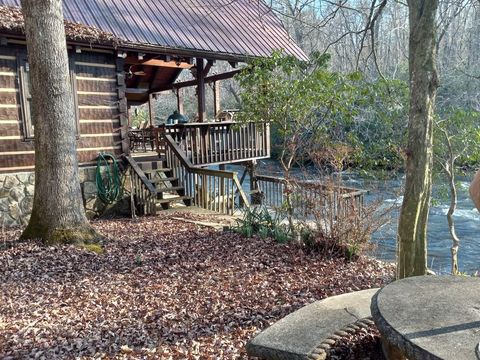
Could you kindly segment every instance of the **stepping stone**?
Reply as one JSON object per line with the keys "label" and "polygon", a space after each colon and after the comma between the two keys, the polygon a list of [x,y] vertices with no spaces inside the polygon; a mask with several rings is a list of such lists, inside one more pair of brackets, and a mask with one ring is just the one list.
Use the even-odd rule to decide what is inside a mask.
{"label": "stepping stone", "polygon": [[259,334],[247,344],[247,355],[269,360],[304,360],[321,359],[322,349],[328,348],[328,341],[332,342],[332,334],[360,320],[371,316],[370,307],[372,297],[380,289],[376,288],[330,297],[310,304],[286,316]]}

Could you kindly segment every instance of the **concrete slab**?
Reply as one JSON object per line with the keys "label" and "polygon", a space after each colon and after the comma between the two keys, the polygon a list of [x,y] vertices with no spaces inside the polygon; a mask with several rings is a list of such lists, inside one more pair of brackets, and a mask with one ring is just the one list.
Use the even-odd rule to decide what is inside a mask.
{"label": "concrete slab", "polygon": [[474,277],[452,276],[418,276],[396,281],[383,288],[373,297],[371,307],[373,318],[384,340],[392,347],[398,349],[409,359],[429,360],[434,359],[479,359],[477,352],[480,336],[480,279]]}
{"label": "concrete slab", "polygon": [[312,303],[287,316],[260,333],[247,344],[247,351],[248,355],[270,360],[299,360],[312,359],[312,353],[316,352],[319,346],[332,336],[335,331],[342,329],[359,320],[371,316],[370,311],[371,298],[379,289],[370,289],[336,296]]}

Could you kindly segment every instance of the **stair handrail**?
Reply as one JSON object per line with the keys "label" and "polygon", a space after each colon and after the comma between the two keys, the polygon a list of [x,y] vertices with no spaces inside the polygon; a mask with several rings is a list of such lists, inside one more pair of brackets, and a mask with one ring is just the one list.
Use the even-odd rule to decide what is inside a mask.
{"label": "stair handrail", "polygon": [[140,179],[145,186],[152,194],[152,195],[156,195],[157,191],[155,187],[152,183],[148,178],[142,169],[139,167],[137,162],[130,156],[126,155],[125,158],[129,164],[136,174]]}
{"label": "stair handrail", "polygon": [[248,198],[243,190],[239,180],[236,172],[221,170],[206,169],[194,165],[188,158],[186,154],[178,145],[171,135],[165,134],[165,138],[166,142],[173,152],[174,152],[178,159],[186,169],[188,171],[195,174],[199,174],[208,175],[232,179],[237,187],[240,196],[245,206],[249,207],[250,205]]}
{"label": "stair handrail", "polygon": [[[148,178],[144,172],[138,165],[136,161],[130,156],[124,154],[124,157],[130,166],[131,172],[132,196],[134,193],[137,197],[135,202],[139,205],[143,206],[143,210],[144,214],[156,215],[156,203],[157,191],[155,187],[152,183]],[[139,180],[140,186],[137,185]],[[145,190],[140,189],[143,187]]]}
{"label": "stair handrail", "polygon": [[[342,198],[346,198],[360,196],[370,193],[368,192],[370,191],[361,189],[349,187],[341,186],[336,186],[330,187],[327,185],[318,182],[314,182],[294,179],[294,183],[302,186],[309,187],[322,187],[326,189],[332,189],[338,191],[342,191],[341,196]],[[286,184],[287,182],[285,178],[266,175],[256,175],[256,179],[260,181],[266,181],[274,183],[279,183]]]}

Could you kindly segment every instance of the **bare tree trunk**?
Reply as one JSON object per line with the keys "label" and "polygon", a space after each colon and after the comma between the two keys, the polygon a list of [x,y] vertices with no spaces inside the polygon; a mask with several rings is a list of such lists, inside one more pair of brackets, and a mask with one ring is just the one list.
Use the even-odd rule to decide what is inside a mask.
{"label": "bare tree trunk", "polygon": [[455,183],[455,165],[457,157],[454,153],[452,142],[447,130],[440,128],[440,130],[444,137],[447,148],[446,158],[443,162],[439,161],[448,180],[450,195],[450,205],[447,214],[447,219],[452,242],[451,253],[452,275],[457,275],[459,270],[458,265],[458,252],[460,241],[456,233],[453,215],[457,206],[457,191]]}
{"label": "bare tree trunk", "polygon": [[429,206],[431,193],[432,149],[432,132],[435,97],[438,84],[435,61],[435,22],[438,0],[408,0],[410,29],[409,53],[410,95],[409,128],[406,168],[406,179],[404,199],[400,213],[397,241],[397,278],[401,278],[425,274],[427,267],[427,227]]}
{"label": "bare tree trunk", "polygon": [[452,275],[457,275],[459,270],[458,265],[458,251],[460,243],[460,240],[457,235],[455,230],[455,226],[454,222],[453,215],[456,209],[457,203],[457,192],[455,184],[455,172],[453,160],[448,166],[447,177],[448,175],[450,194],[450,205],[449,209],[447,213],[447,217],[449,228],[450,233],[452,240],[451,255],[452,259]]}
{"label": "bare tree trunk", "polygon": [[285,204],[290,233],[291,233],[292,237],[296,242],[297,236],[295,227],[294,216],[294,209],[292,199],[292,192],[294,187],[291,178],[291,172],[292,164],[294,159],[294,155],[290,154],[288,157],[287,161],[285,161],[285,147],[280,158],[280,162],[282,166],[284,173],[286,191],[285,196]]}
{"label": "bare tree trunk", "polygon": [[25,22],[25,28],[32,86],[32,116],[35,126],[34,130],[35,140],[35,188],[32,214],[28,225],[22,235],[22,239],[41,239],[46,243],[79,243],[96,241],[100,237],[89,224],[84,211],[78,172],[78,162],[76,154],[75,111],[70,80],[61,0],[21,0]]}

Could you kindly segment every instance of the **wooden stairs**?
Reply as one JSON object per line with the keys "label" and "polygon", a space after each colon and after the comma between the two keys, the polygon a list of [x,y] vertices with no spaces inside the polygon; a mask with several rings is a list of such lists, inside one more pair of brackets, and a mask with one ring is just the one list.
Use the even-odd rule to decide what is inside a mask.
{"label": "wooden stairs", "polygon": [[159,208],[165,209],[169,209],[175,204],[182,202],[187,206],[191,206],[191,197],[185,195],[185,191],[184,187],[179,185],[179,181],[177,177],[172,176],[172,169],[168,168],[157,169],[148,171],[144,171],[148,178],[154,186],[157,192],[157,209],[160,210]]}
{"label": "wooden stairs", "polygon": [[232,215],[237,208],[249,206],[249,201],[235,172],[222,170],[215,170],[193,165],[187,154],[181,149],[179,145],[170,135],[166,134],[163,138],[164,144],[163,151],[153,152],[146,154],[133,154],[124,156],[130,174],[132,194],[131,200],[139,214],[150,215],[156,215],[159,210],[181,205],[186,206],[192,205],[224,214]]}
{"label": "wooden stairs", "polygon": [[[130,165],[135,169],[137,174],[141,179],[143,185],[155,195],[154,202],[155,212],[164,209],[168,209],[177,206],[192,206],[192,198],[186,195],[184,187],[179,183],[179,179],[173,175],[172,169],[167,167],[166,163],[166,159],[155,154],[154,156],[136,156],[130,159]],[[142,196],[137,194],[136,202],[143,205]],[[152,191],[154,188],[155,192]]]}

